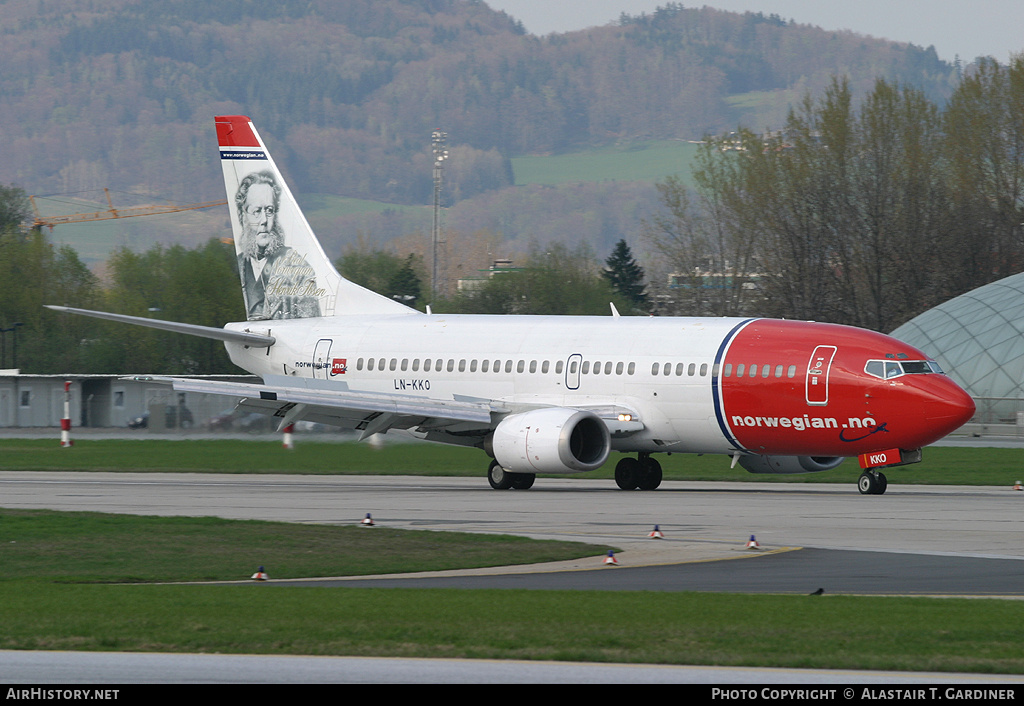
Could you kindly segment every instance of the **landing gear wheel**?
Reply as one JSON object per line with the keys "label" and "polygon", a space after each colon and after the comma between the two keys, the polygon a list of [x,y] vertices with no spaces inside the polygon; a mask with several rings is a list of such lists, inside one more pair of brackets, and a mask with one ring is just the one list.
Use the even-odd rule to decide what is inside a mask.
{"label": "landing gear wheel", "polygon": [[623,490],[633,490],[639,487],[642,470],[641,464],[638,460],[631,457],[625,457],[617,463],[615,471],[615,481],[619,488]]}
{"label": "landing gear wheel", "polygon": [[488,472],[488,481],[491,487],[496,490],[506,490],[512,488],[516,474],[508,473],[496,460],[491,462]]}
{"label": "landing gear wheel", "polygon": [[660,463],[656,460],[650,457],[640,458],[641,470],[638,486],[641,490],[653,490],[659,487],[662,481],[663,475],[662,469]]}
{"label": "landing gear wheel", "polygon": [[512,489],[523,490],[531,488],[535,482],[536,476],[532,474],[516,473],[518,474],[513,474]]}
{"label": "landing gear wheel", "polygon": [[866,471],[859,476],[858,485],[858,489],[861,494],[875,494],[879,495],[884,494],[887,488],[887,479],[883,473],[876,471]]}

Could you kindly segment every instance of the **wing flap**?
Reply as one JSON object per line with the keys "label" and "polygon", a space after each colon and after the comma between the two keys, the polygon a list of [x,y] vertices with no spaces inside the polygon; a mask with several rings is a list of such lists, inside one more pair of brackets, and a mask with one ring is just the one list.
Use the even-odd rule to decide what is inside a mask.
{"label": "wing flap", "polygon": [[428,399],[415,396],[345,390],[312,389],[274,385],[212,381],[182,378],[149,376],[144,379],[172,384],[175,391],[204,393],[246,398],[246,404],[274,414],[287,404],[310,406],[300,417],[312,420],[312,414],[327,415],[341,419],[362,419],[370,413],[382,413],[405,417],[434,418],[462,422],[472,422],[491,425],[492,413],[504,411],[489,401]]}

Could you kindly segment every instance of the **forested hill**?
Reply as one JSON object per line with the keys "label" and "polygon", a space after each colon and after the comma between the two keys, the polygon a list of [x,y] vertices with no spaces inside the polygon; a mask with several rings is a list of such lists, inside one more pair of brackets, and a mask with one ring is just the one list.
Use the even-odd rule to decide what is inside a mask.
{"label": "forested hill", "polygon": [[445,130],[457,155],[446,192],[462,198],[511,183],[510,156],[562,151],[632,139],[695,138],[736,128],[738,121],[758,130],[781,125],[788,104],[826,85],[832,74],[848,75],[854,90],[868,90],[877,76],[919,87],[933,100],[949,95],[955,68],[939,60],[933,50],[795,24],[775,16],[686,8],[673,3],[651,15],[624,17],[615,25],[541,38],[527,34],[514,18],[471,0],[0,0],[0,183],[16,183],[31,193],[64,193],[106,186],[183,201],[210,200],[223,192],[214,147],[213,115],[239,113],[252,116],[299,193],[328,193],[400,203],[429,203],[431,190],[429,136],[435,127]]}

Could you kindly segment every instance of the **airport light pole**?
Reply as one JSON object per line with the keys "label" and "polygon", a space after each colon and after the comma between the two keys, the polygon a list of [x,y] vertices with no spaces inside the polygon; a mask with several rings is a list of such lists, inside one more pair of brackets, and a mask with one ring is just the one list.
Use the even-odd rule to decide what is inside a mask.
{"label": "airport light pole", "polygon": [[435,129],[432,134],[433,170],[433,192],[432,261],[432,280],[431,284],[433,299],[437,299],[442,290],[443,267],[441,261],[444,243],[441,232],[440,215],[440,200],[442,180],[443,165],[449,154],[446,146],[447,134],[439,130]]}

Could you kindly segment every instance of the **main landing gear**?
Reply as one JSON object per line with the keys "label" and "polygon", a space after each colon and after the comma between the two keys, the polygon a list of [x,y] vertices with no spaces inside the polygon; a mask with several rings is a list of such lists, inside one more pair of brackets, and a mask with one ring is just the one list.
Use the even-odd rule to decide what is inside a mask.
{"label": "main landing gear", "polygon": [[625,490],[653,490],[659,487],[663,477],[662,470],[659,462],[646,453],[640,453],[637,458],[625,457],[617,463],[615,471],[615,481],[619,488]]}
{"label": "main landing gear", "polygon": [[887,480],[885,475],[877,470],[866,470],[860,476],[858,482],[858,489],[861,494],[876,494],[880,495],[885,493],[887,486]]}
{"label": "main landing gear", "polygon": [[509,472],[500,466],[496,460],[493,459],[488,470],[488,482],[493,489],[500,490],[514,489],[521,490],[529,489],[534,483],[536,477],[534,474],[514,473]]}

